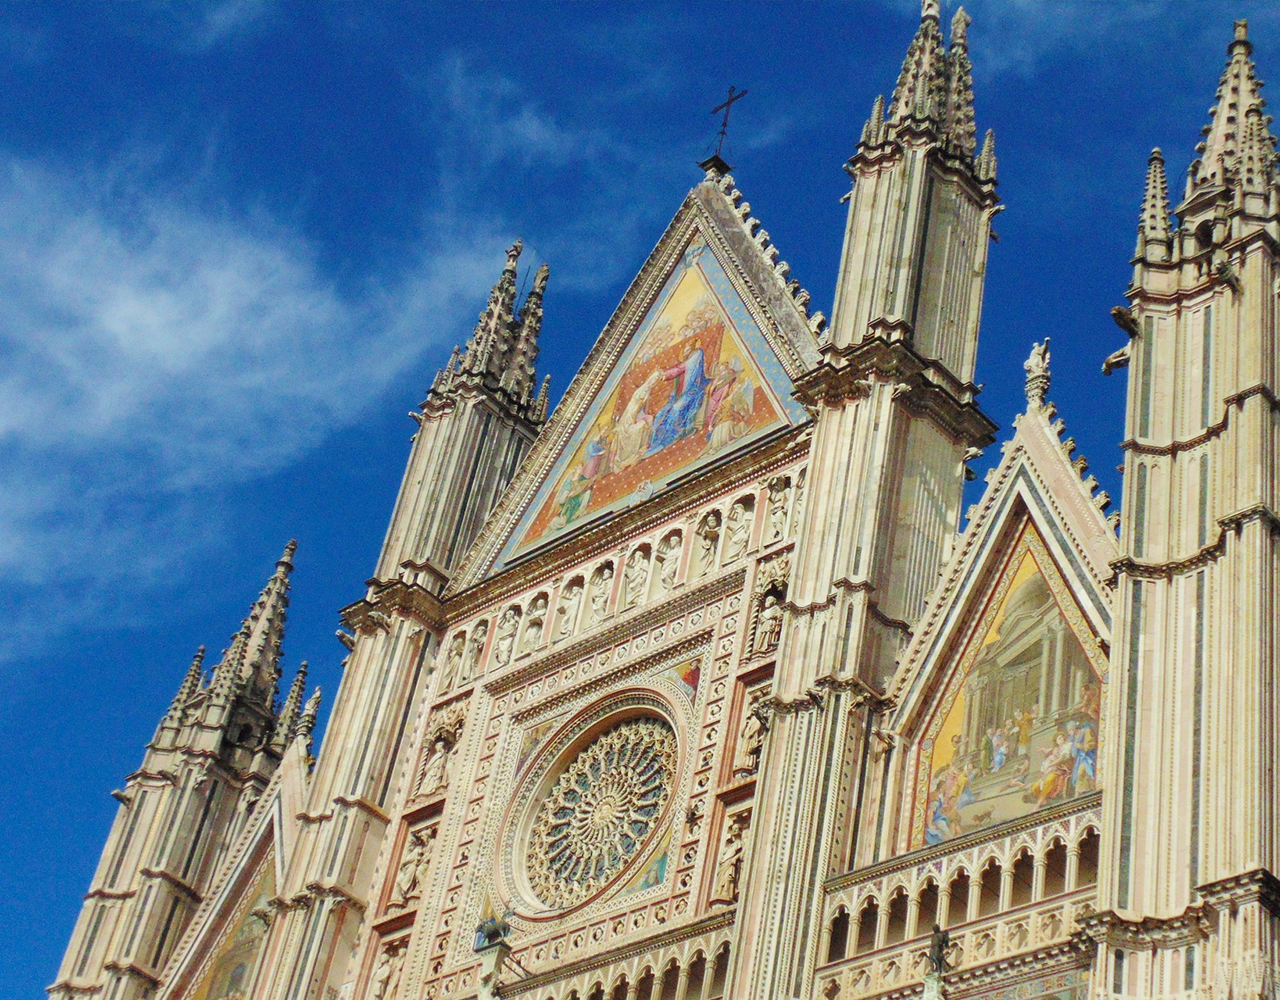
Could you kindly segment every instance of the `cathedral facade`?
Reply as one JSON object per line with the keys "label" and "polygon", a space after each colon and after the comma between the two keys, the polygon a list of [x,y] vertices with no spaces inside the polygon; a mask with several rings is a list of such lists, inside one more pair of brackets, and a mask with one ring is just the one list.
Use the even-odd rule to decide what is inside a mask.
{"label": "cathedral facade", "polygon": [[1172,215],[1162,154],[1151,154],[1128,296],[1107,368],[1128,377],[1121,514],[1113,514],[1051,403],[1049,343],[1028,345],[1025,405],[976,506],[961,510],[968,463],[998,439],[973,382],[984,278],[997,200],[994,135],[978,140],[963,10],[943,37],[938,0],[927,0],[891,100],[876,99],[852,160],[847,228],[830,322],[815,310],[718,157],[711,157],[552,414],[536,369],[547,269],[520,301],[515,245],[472,336],[437,376],[425,401],[382,552],[364,598],[343,610],[344,674],[320,753],[311,752],[318,700],[302,671],[278,693],[292,544],[216,667],[195,658],[126,789],[51,995],[56,1000],[721,1000],[861,1000],[874,997],[1274,998],[1280,963],[1280,717],[1276,590],[1280,564],[1280,179],[1244,22],[1238,22],[1209,126]]}

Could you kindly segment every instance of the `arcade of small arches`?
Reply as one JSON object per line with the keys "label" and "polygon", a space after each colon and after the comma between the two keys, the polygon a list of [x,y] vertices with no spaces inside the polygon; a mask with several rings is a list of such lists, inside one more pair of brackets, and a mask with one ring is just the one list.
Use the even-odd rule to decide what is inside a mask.
{"label": "arcade of small arches", "polygon": [[928,874],[911,890],[904,884],[895,885],[887,894],[887,904],[875,895],[867,895],[851,910],[842,904],[825,926],[821,952],[829,964],[929,935],[934,924],[948,928],[1093,885],[1097,882],[1100,837],[1097,828],[1091,824],[1073,841],[1055,835],[1038,854],[1029,844],[1020,848],[1008,864],[992,853],[978,864],[976,878],[963,864],[941,878]]}
{"label": "arcade of small arches", "polygon": [[730,948],[727,942],[708,950],[697,949],[686,958],[672,957],[660,964],[647,963],[632,972],[618,972],[609,979],[602,977],[584,987],[574,986],[565,991],[530,994],[540,1000],[724,1000]]}

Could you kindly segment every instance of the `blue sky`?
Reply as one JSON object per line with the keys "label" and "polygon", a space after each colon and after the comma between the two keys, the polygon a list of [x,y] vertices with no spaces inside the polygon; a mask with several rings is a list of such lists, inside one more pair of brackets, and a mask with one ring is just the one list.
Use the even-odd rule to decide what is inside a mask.
{"label": "blue sky", "polygon": [[[726,156],[753,209],[819,307],[829,312],[844,222],[845,161],[876,94],[890,92],[920,9],[913,0],[734,4],[282,4],[4,4],[0,12],[0,385],[0,726],[3,730],[0,847],[0,962],[13,996],[31,996],[51,981],[115,808],[108,794],[135,767],[196,646],[224,647],[290,536],[299,539],[285,666],[309,659],[314,677],[332,694],[343,650],[333,638],[337,609],[361,596],[391,510],[413,425],[406,417],[455,342],[466,338],[514,237],[525,238],[523,265],[551,264],[541,362],[558,396],[714,147],[717,119],[708,113],[732,84],[751,92],[735,109]],[[1176,194],[1212,100],[1234,17],[1249,16],[1262,78],[1280,63],[1280,9],[1254,2],[1041,3],[983,0],[969,4],[979,130],[996,129],[1004,212],[991,258],[979,366],[985,410],[1006,430],[1022,403],[1022,361],[1032,340],[1052,336],[1055,402],[1103,485],[1116,497],[1124,377],[1102,378],[1100,361],[1124,341],[1107,314],[1126,288],[1147,153],[1163,146]]]}

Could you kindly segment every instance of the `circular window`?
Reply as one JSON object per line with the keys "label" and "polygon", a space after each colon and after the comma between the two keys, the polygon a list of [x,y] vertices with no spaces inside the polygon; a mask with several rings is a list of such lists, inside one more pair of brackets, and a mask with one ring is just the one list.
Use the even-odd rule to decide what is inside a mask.
{"label": "circular window", "polygon": [[545,906],[561,910],[585,901],[609,884],[646,845],[661,817],[675,781],[677,758],[677,739],[670,725],[659,717],[632,717],[600,732],[564,763],[535,812],[527,843],[527,874],[529,886]]}

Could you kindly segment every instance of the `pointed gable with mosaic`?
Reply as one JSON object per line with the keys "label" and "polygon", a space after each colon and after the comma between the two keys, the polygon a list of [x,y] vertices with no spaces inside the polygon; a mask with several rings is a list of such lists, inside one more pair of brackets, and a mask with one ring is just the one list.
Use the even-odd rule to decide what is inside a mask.
{"label": "pointed gable with mosaic", "polygon": [[1048,384],[1047,351],[1041,344],[1028,363],[1028,406],[978,506],[890,690],[898,704],[893,726],[909,744],[899,827],[886,833],[899,850],[939,844],[1089,795],[1099,788],[1099,755],[1111,620],[1108,564],[1116,555],[1115,532],[1102,512],[1109,501],[1092,480],[1081,480],[1085,461],[1071,458],[1073,443],[1060,437],[1063,426],[1043,396]]}
{"label": "pointed gable with mosaic", "polygon": [[461,576],[468,583],[656,496],[703,469],[809,418],[792,394],[792,380],[815,353],[823,316],[807,314],[808,293],[787,278],[788,271],[729,177],[712,170],[687,198],[612,317],[475,547]]}

